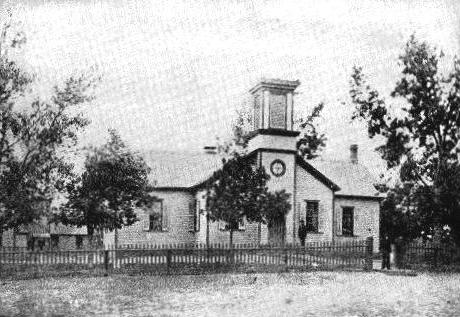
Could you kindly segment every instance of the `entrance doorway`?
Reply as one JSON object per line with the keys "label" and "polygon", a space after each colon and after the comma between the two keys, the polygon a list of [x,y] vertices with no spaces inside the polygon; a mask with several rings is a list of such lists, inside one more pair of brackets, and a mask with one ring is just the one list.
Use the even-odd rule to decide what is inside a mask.
{"label": "entrance doorway", "polygon": [[284,244],[285,240],[285,235],[286,231],[285,226],[285,218],[274,221],[268,224],[268,240],[269,244],[277,245],[281,245]]}

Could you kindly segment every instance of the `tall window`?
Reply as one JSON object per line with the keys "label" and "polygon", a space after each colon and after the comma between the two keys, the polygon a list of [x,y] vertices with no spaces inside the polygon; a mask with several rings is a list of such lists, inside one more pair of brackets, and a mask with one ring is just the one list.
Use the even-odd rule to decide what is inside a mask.
{"label": "tall window", "polygon": [[59,236],[57,235],[51,235],[51,246],[53,249],[57,249],[59,246]]}
{"label": "tall window", "polygon": [[148,212],[148,221],[144,229],[146,231],[164,231],[165,229],[165,216],[163,212],[163,202],[162,200],[158,200],[153,203],[152,207]]}
{"label": "tall window", "polygon": [[194,214],[194,230],[195,232],[199,232],[200,230],[200,219],[201,207],[200,200],[196,200],[196,206]]}
{"label": "tall window", "polygon": [[75,236],[76,238],[76,247],[77,249],[81,249],[83,245],[83,237],[79,235]]}
{"label": "tall window", "polygon": [[196,232],[200,231],[200,215],[202,211],[202,202],[198,199],[193,199],[189,204],[189,212],[191,221],[190,224],[191,225],[190,230],[194,232]]}
{"label": "tall window", "polygon": [[33,252],[35,245],[35,239],[34,237],[30,237],[29,239],[28,237],[27,244],[27,250],[32,250]]}
{"label": "tall window", "polygon": [[38,239],[38,247],[40,251],[43,250],[44,250],[45,246],[45,241],[42,237],[41,239]]}
{"label": "tall window", "polygon": [[342,235],[347,236],[353,236],[354,218],[354,208],[352,207],[342,207],[343,214],[342,215]]}
{"label": "tall window", "polygon": [[319,202],[317,201],[307,201],[306,204],[306,224],[307,232],[318,232],[318,220]]}

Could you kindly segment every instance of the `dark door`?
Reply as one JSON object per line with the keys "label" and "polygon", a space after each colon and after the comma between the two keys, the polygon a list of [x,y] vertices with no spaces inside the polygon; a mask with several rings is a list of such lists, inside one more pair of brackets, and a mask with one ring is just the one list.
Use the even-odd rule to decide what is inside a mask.
{"label": "dark door", "polygon": [[268,227],[268,240],[269,244],[277,245],[281,245],[284,244],[285,236],[285,223],[284,219],[271,223]]}

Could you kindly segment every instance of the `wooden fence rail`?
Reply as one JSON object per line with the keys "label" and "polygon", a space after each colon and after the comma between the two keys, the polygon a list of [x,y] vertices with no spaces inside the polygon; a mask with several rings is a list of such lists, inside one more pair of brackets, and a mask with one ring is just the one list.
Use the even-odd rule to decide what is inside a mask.
{"label": "wooden fence rail", "polygon": [[416,269],[420,268],[435,269],[460,269],[460,251],[457,246],[452,245],[429,242],[422,243],[418,242],[413,242],[409,243],[400,243],[397,247],[397,266],[401,268],[409,268]]}
{"label": "wooden fence rail", "polygon": [[69,273],[80,272],[86,272],[102,274],[119,273],[182,274],[193,274],[211,272],[267,271],[323,269],[372,269],[372,237],[365,240],[342,243],[332,243],[328,242],[308,243],[304,247],[293,245],[265,245],[245,244],[235,245],[231,247],[227,244],[213,244],[208,246],[201,244],[145,245],[125,245],[95,250],[52,250],[42,251],[12,250],[0,252],[0,276],[11,276],[30,273],[35,276],[63,272]]}

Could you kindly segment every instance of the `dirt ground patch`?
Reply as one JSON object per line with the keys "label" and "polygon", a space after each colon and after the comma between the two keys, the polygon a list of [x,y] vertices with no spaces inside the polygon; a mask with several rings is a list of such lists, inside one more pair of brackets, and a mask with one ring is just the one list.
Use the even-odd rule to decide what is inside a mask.
{"label": "dirt ground patch", "polygon": [[380,273],[348,272],[311,272],[305,273],[210,275],[198,276],[137,276],[117,275],[102,277],[41,279],[3,282],[0,286],[0,316],[195,316],[366,316],[456,316],[460,311],[460,274],[421,274],[417,276],[393,276]]}

